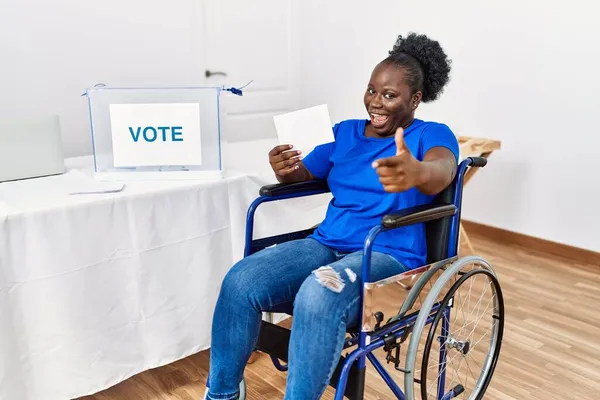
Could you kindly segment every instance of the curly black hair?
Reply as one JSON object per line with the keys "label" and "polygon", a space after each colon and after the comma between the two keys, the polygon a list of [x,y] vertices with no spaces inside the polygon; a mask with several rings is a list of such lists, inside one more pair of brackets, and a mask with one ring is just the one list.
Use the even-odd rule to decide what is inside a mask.
{"label": "curly black hair", "polygon": [[451,69],[451,63],[438,41],[433,40],[422,34],[417,34],[412,32],[405,38],[401,35],[399,35],[393,48],[384,62],[389,62],[402,68],[406,71],[407,83],[414,92],[422,91],[422,102],[428,102],[435,101],[442,92],[444,87],[449,81],[449,76]]}

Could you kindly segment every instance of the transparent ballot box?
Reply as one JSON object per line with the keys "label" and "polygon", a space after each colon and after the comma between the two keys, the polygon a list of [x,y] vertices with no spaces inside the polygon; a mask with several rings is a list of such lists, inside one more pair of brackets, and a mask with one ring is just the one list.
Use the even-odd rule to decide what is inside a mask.
{"label": "transparent ballot box", "polygon": [[163,88],[115,88],[103,86],[86,89],[89,108],[94,157],[94,173],[97,180],[158,180],[185,179],[219,179],[222,175],[220,134],[220,116],[219,98],[224,90],[231,90],[219,87]]}

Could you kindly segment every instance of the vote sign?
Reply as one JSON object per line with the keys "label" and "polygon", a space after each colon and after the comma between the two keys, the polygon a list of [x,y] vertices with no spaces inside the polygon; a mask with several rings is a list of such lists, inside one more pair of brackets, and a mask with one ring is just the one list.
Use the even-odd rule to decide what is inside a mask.
{"label": "vote sign", "polygon": [[155,103],[151,104],[110,104],[109,108],[110,114],[113,149],[113,161],[115,167],[167,166],[185,165],[189,166],[202,164],[200,117],[200,105],[196,103]]}

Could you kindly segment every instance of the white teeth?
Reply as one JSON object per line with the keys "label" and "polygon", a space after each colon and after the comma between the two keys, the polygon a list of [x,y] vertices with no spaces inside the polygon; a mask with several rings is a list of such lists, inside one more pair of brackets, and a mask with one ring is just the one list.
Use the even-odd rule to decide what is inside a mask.
{"label": "white teeth", "polygon": [[370,114],[374,125],[377,126],[382,126],[386,123],[388,119],[388,115],[384,115],[372,113],[373,114]]}

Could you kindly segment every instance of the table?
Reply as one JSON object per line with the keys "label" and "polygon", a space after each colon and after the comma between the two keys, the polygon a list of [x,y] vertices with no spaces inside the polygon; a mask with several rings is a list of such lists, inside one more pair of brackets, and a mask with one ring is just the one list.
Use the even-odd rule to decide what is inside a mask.
{"label": "table", "polygon": [[[501,141],[485,138],[462,136],[457,137],[459,143],[460,155],[462,159],[472,156],[487,158],[496,150],[501,149]],[[464,241],[471,253],[474,254],[474,250],[462,223],[460,225],[460,235],[461,241]],[[473,176],[480,168],[470,168],[466,173],[463,182],[463,187],[471,180]]]}
{"label": "table", "polygon": [[[257,197],[260,186],[275,182],[269,174],[244,174],[231,171],[221,181],[131,182],[120,193],[68,196],[67,192],[82,176],[91,179],[92,159],[85,157],[67,160],[67,173],[63,175],[0,184],[0,400],[66,400],[100,391],[142,371],[169,363],[209,347],[212,313],[222,278],[233,263],[243,256],[245,217],[249,203]],[[322,195],[267,204],[257,212],[257,237],[308,227],[322,221],[329,197]]]}

